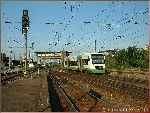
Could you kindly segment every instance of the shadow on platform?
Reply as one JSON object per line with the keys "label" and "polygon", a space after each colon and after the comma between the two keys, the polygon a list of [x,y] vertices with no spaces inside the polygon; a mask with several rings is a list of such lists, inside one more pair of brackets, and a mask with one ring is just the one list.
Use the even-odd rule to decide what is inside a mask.
{"label": "shadow on platform", "polygon": [[49,77],[51,76],[47,76],[48,87],[49,97],[51,109],[51,112],[63,112],[64,110],[62,106],[58,95],[55,88],[54,89],[54,85],[51,78]]}

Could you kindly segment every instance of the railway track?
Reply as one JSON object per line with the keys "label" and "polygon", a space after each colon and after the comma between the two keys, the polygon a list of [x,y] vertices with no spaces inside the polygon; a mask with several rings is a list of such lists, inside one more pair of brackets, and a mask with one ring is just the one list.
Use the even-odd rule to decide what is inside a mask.
{"label": "railway track", "polygon": [[[140,111],[138,112],[147,111],[148,109],[148,91],[149,93],[148,84],[148,80],[146,79],[135,78],[126,76],[122,76],[116,75],[118,76],[106,75],[97,75],[85,73],[71,72],[73,71],[66,72],[61,70],[57,71],[51,70],[48,74],[52,81],[59,97],[61,104],[63,108],[63,111],[67,111],[71,112],[75,111],[79,112],[87,112],[92,111],[92,112],[123,111]],[[1,74],[1,79],[2,85],[5,85],[18,79],[19,78],[24,77],[24,76],[21,71],[17,73],[9,73],[5,74],[7,75]]]}
{"label": "railway track", "polygon": [[[102,99],[102,95],[98,93],[93,90],[92,89],[88,91],[80,87],[75,85],[70,82],[69,82],[65,79],[61,78],[57,76],[58,77],[54,77],[52,74],[51,77],[55,83],[55,88],[56,86],[57,90],[61,90],[61,93],[58,94],[64,93],[62,94],[64,95],[60,95],[60,98],[64,100],[61,100],[65,112],[66,111],[71,111],[69,112],[74,111],[79,112],[96,111],[113,111],[111,110],[115,108],[109,104]],[[65,95],[65,99],[64,97]]]}
{"label": "railway track", "polygon": [[[136,75],[137,76],[133,75],[107,75],[109,76],[102,75],[98,75],[92,74],[82,73],[82,75],[87,76],[88,78],[87,74],[88,76],[89,74],[89,78],[93,78],[92,77],[96,79],[103,76],[105,77],[102,79],[106,79],[110,81],[110,80],[116,82],[118,82],[126,84],[135,86],[143,88],[147,88],[148,90],[148,85],[149,83],[148,78],[148,74],[146,78],[145,76],[144,78],[140,76]],[[70,74],[70,75],[74,74],[77,75],[81,73],[73,71],[74,72],[70,71],[69,72],[65,72],[66,74]]]}
{"label": "railway track", "polygon": [[25,78],[29,77],[27,76],[34,72],[36,71],[34,70],[32,70],[28,71],[29,74],[25,76],[26,75],[24,75],[22,70],[18,70],[20,71],[11,72],[1,73],[1,86],[3,86],[13,82],[17,80],[18,79],[27,77]]}
{"label": "railway track", "polygon": [[[143,109],[147,109],[148,107],[148,88],[142,87],[138,87],[140,86],[142,82],[140,82],[131,81],[125,78],[118,78],[118,79],[114,77],[106,75],[100,75],[102,76],[89,74],[81,73],[83,74],[72,72],[67,73],[63,72],[56,72],[52,71],[53,74],[59,81],[64,86],[69,83],[68,90],[71,83],[72,84],[75,86],[71,86],[70,90],[73,89],[72,91],[77,90],[75,87],[82,89],[83,90],[87,92],[93,91],[103,96],[100,98],[106,103],[110,103],[107,105],[110,105],[114,107],[114,109],[113,109],[109,106],[108,110],[127,109],[129,112],[132,108],[133,109],[136,111],[143,111]],[[102,107],[98,109],[93,109],[93,111],[103,111]],[[62,82],[66,80],[67,82],[64,83]],[[85,108],[88,110],[85,110],[85,111],[89,111],[89,109]],[[66,90],[68,91],[67,88]],[[83,112],[84,110],[82,109]],[[138,80],[140,81],[140,79]]]}
{"label": "railway track", "polygon": [[1,83],[2,87],[4,85],[10,84],[9,83],[13,82],[18,79],[23,77],[22,71],[20,71],[18,72],[7,73],[5,74],[1,73]]}

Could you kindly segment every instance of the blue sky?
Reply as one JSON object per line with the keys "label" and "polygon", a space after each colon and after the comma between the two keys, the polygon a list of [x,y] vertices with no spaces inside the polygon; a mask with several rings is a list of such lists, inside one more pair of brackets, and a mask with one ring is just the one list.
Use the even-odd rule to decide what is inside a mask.
{"label": "blue sky", "polygon": [[[144,48],[146,44],[148,44],[148,1],[140,2],[115,2],[111,1],[109,2],[99,1],[95,1],[91,2],[89,1],[77,2],[67,1],[65,5],[65,1],[53,2],[55,1],[46,2],[48,1],[28,2],[5,2],[3,1],[1,5],[2,12],[1,16],[2,30],[1,44],[3,52],[7,53],[7,57],[9,54],[9,43],[10,37],[12,37],[12,43],[11,41],[13,47],[24,47],[24,38],[22,34],[22,26],[21,22],[22,20],[23,10],[28,10],[28,14],[30,19],[30,28],[28,32],[28,46],[31,47],[31,43],[34,42],[34,51],[62,51],[64,47],[65,51],[70,51],[74,50],[74,56],[85,52],[94,52],[94,40],[98,41],[97,42],[97,51],[100,50],[117,49],[115,48],[122,49],[129,47],[127,46],[132,46],[136,45],[140,48]],[[15,59],[20,59],[20,53],[23,57],[24,48],[13,48],[12,51],[16,55]],[[11,24],[5,23],[5,21],[9,21],[13,23]],[[54,24],[44,24],[47,22],[56,23]],[[91,22],[87,24],[83,22]],[[137,22],[140,24],[133,24]],[[118,38],[119,35],[122,38]],[[62,23],[64,24],[57,24]],[[109,26],[107,25],[112,24]]]}

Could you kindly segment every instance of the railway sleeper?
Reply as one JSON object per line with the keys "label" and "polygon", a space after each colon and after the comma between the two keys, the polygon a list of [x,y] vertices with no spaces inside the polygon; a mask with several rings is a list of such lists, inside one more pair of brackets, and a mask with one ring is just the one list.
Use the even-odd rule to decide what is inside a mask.
{"label": "railway sleeper", "polygon": [[135,89],[132,89],[132,93],[134,96],[137,92]]}
{"label": "railway sleeper", "polygon": [[126,78],[126,82],[131,82],[131,78]]}
{"label": "railway sleeper", "polygon": [[[89,92],[92,93],[93,95],[96,95],[95,97],[97,96],[98,99],[98,95],[96,95],[97,93],[95,93],[95,91],[91,90]],[[95,94],[94,94],[95,93]]]}
{"label": "railway sleeper", "polygon": [[[105,84],[110,84],[108,82]],[[130,85],[129,84],[129,86],[130,86]],[[131,87],[131,89],[132,89],[132,88]]]}
{"label": "railway sleeper", "polygon": [[137,96],[144,98],[148,97],[144,94],[140,92],[139,93],[138,91]]}
{"label": "railway sleeper", "polygon": [[138,91],[134,91],[132,94],[132,95],[141,97],[145,97],[145,94],[142,93]]}
{"label": "railway sleeper", "polygon": [[132,93],[132,91],[130,87],[128,87],[127,89],[126,87],[126,92],[130,94]]}

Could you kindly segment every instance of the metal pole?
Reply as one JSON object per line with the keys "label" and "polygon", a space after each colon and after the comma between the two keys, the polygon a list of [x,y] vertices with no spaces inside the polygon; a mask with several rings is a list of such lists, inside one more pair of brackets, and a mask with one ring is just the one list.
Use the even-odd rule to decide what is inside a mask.
{"label": "metal pole", "polygon": [[26,32],[25,39],[25,71],[24,73],[26,76],[27,72],[27,34]]}
{"label": "metal pole", "polygon": [[30,62],[30,49],[29,51],[29,64]]}
{"label": "metal pole", "polygon": [[15,50],[14,52],[14,62],[15,60]]}
{"label": "metal pole", "polygon": [[95,54],[96,52],[96,39],[95,41]]}
{"label": "metal pole", "polygon": [[2,63],[2,68],[3,66],[3,50],[1,50],[2,52],[1,51],[2,61],[1,59]]}
{"label": "metal pole", "polygon": [[45,57],[44,62],[44,66],[46,66],[46,51],[45,53]]}
{"label": "metal pole", "polygon": [[21,50],[20,53],[20,65],[22,68],[21,63]]}
{"label": "metal pole", "polygon": [[74,47],[72,47],[73,51],[73,57],[74,55]]}
{"label": "metal pole", "polygon": [[62,64],[64,67],[64,47],[63,50],[63,55]]}
{"label": "metal pole", "polygon": [[9,54],[10,52],[9,57],[9,69],[10,71],[11,61],[11,52],[12,54],[11,47],[11,36],[10,38],[10,48],[9,46],[10,49]]}
{"label": "metal pole", "polygon": [[32,43],[32,62],[33,60],[33,50],[34,52],[33,48],[34,50],[33,45],[34,43]]}

